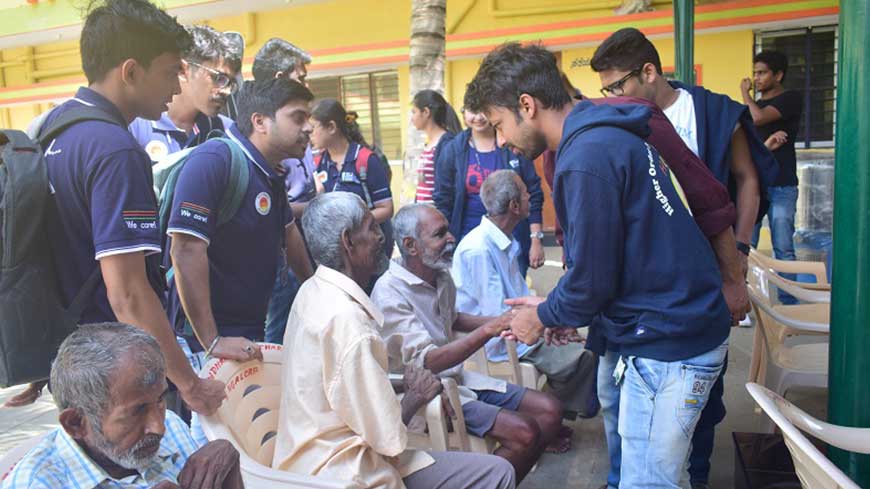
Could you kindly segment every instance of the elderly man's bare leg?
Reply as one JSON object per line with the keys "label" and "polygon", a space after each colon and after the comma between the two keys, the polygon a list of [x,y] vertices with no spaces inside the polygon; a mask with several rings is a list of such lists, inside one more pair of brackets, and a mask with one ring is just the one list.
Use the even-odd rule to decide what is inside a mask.
{"label": "elderly man's bare leg", "polygon": [[403,481],[407,489],[513,489],[516,485],[514,469],[505,459],[497,456],[474,453],[458,452],[431,452],[430,455],[435,459],[435,463],[406,477]]}

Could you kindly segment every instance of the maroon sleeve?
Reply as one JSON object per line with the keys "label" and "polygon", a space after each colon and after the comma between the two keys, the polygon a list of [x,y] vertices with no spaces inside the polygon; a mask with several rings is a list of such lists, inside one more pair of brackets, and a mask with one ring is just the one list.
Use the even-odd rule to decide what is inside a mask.
{"label": "maroon sleeve", "polygon": [[[543,153],[543,167],[545,180],[552,192],[556,163],[556,152],[548,150]],[[558,245],[562,245],[564,241],[563,236],[563,231],[557,217],[555,219],[555,239]]]}
{"label": "maroon sleeve", "polygon": [[730,198],[727,188],[716,179],[705,164],[686,146],[662,111],[654,104],[644,99],[629,97],[611,97],[607,98],[590,99],[593,103],[646,105],[652,112],[649,124],[651,131],[646,139],[659,153],[676,176],[683,189],[696,223],[707,238],[712,238],[734,224],[736,220],[736,209]]}

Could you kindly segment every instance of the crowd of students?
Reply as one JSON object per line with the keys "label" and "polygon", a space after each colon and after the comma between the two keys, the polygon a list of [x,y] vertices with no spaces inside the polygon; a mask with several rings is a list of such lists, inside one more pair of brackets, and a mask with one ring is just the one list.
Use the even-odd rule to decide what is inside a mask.
{"label": "crowd of students", "polygon": [[[595,415],[600,401],[611,464],[607,487],[707,487],[715,426],[724,418],[723,386],[730,328],[747,314],[746,259],[765,212],[770,220],[776,258],[791,259],[797,186],[794,142],[800,117],[800,98],[782,87],[788,63],[778,53],[762,52],[754,59],[756,101],[748,79],[741,84],[745,105],[699,87],[666,80],[655,46],[638,29],[621,29],[601,44],[591,62],[607,99],[587,99],[568,86],[551,53],[538,46],[503,45],[487,55],[464,95],[464,132],[454,111],[441,95],[428,89],[414,95],[410,120],[428,139],[420,160],[416,202],[395,212],[388,161],[362,137],[354,114],[332,99],[316,100],[306,84],[309,54],[283,39],[271,39],[255,54],[252,81],[240,80],[243,38],[204,26],[184,26],[146,0],[109,0],[89,13],[81,35],[82,65],[89,84],[33,125],[34,135],[68,115],[96,109],[105,116],[77,123],[46,144],[44,155],[56,209],[52,223],[60,237],[50,244],[64,303],[98,277],[79,323],[95,323],[67,339],[52,370],[53,394],[62,412],[59,434],[44,442],[42,462],[27,458],[3,487],[37,487],[46,474],[71,486],[85,476],[127,487],[152,487],[155,473],[187,487],[190,472],[207,472],[215,486],[241,484],[237,464],[185,466],[198,447],[232,460],[232,447],[208,445],[197,415],[214,413],[225,397],[224,384],[197,376],[208,356],[240,361],[261,359],[260,340],[285,344],[281,411],[273,467],[354,480],[371,487],[514,487],[545,451],[564,452],[570,447],[571,430],[562,425],[562,416]],[[463,390],[463,411],[469,433],[498,440],[495,457],[406,451],[409,417],[441,391],[436,376],[455,378]],[[551,164],[548,179],[563,238],[565,274],[547,297],[529,297],[526,270],[543,266],[542,185],[532,161],[542,156]],[[159,409],[129,433],[109,437],[100,427],[112,419],[119,389],[162,407],[166,377],[191,411],[189,440],[162,443],[184,423]],[[549,375],[552,393],[544,393],[464,370],[461,364],[482,347],[492,362],[506,360],[505,338],[521,340],[517,354]],[[108,351],[99,393],[80,397],[84,379],[64,370],[102,344]],[[43,460],[82,452],[92,465],[58,472]],[[182,462],[158,467],[140,453],[145,439],[152,456],[161,449],[184,453]],[[113,330],[154,355],[139,357],[110,337]],[[406,393],[400,403],[386,373],[403,374]],[[33,383],[12,405],[32,403],[44,386]],[[590,327],[585,349],[575,329]],[[130,384],[121,374],[151,379]]]}

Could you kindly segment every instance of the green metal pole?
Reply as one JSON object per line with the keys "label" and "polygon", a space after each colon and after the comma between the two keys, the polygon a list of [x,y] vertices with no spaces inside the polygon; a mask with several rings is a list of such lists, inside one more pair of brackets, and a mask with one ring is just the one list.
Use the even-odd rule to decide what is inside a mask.
{"label": "green metal pole", "polygon": [[694,71],[694,0],[674,0],[674,7],[675,56],[675,78],[690,86],[695,84]]}
{"label": "green metal pole", "polygon": [[[870,114],[865,105],[870,99],[870,23],[870,0],[840,0],[836,135],[833,273],[829,367],[829,418],[832,423],[853,427],[870,428]],[[870,487],[870,455],[861,455],[840,450],[831,450],[829,454],[832,460],[861,487]]]}

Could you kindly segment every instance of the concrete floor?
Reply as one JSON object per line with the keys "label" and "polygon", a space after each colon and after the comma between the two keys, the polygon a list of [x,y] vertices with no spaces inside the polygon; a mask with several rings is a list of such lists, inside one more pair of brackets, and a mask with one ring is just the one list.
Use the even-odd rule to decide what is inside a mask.
{"label": "concrete floor", "polygon": [[[728,371],[725,383],[725,393],[728,415],[717,431],[710,483],[712,489],[729,489],[734,487],[734,452],[731,432],[757,432],[760,416],[744,386],[748,374],[753,328],[734,328],[732,332]],[[575,431],[573,449],[563,455],[544,454],[537,468],[519,487],[525,489],[548,489],[566,487],[574,489],[596,489],[604,484],[608,466],[602,421],[600,417],[571,423]],[[38,402],[29,407],[13,409],[0,409],[0,456],[22,441],[56,426],[56,411],[49,395],[45,392]],[[553,247],[547,247],[548,265],[530,272],[533,287],[539,295],[544,295],[555,285],[562,273],[559,263],[561,250]],[[817,390],[791,391],[788,398],[813,415],[825,420],[826,414],[826,392]],[[8,389],[0,389],[0,405],[23,388],[16,387]]]}

